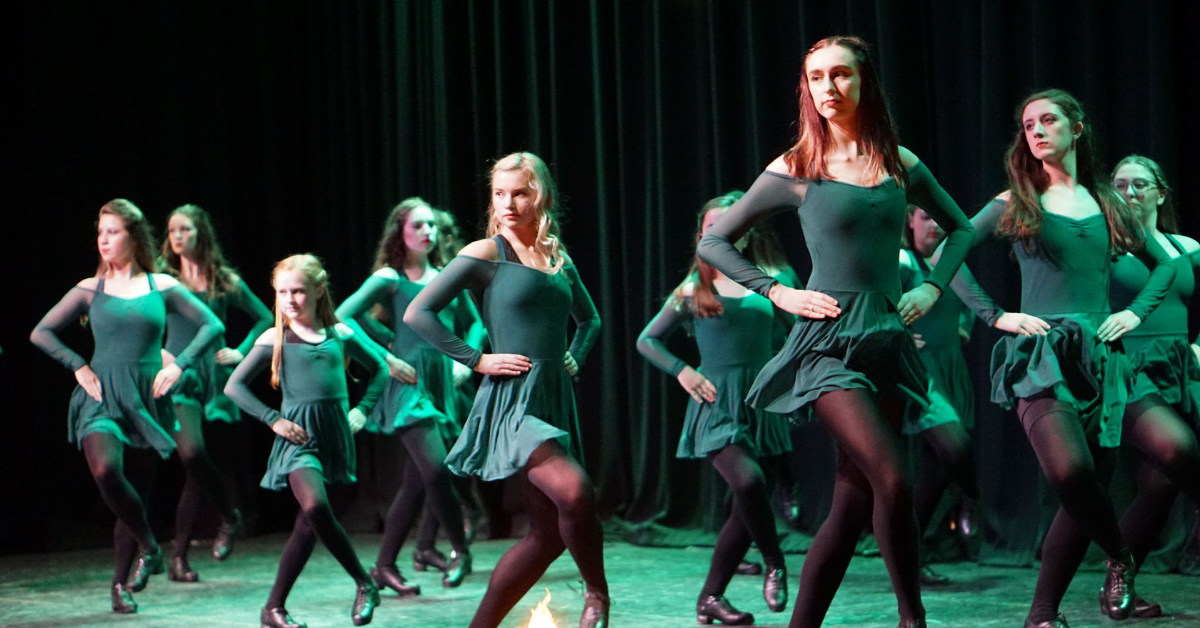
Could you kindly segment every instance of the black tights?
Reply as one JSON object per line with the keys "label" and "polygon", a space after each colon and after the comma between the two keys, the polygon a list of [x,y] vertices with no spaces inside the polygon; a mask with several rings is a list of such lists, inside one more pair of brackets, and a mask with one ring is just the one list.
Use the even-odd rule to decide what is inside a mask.
{"label": "black tights", "polygon": [[920,598],[918,536],[911,494],[904,472],[904,458],[899,435],[899,423],[904,406],[896,400],[888,399],[886,414],[880,406],[886,401],[864,388],[826,392],[814,402],[815,415],[838,443],[838,461],[831,512],[817,534],[803,564],[798,595],[790,624],[790,628],[807,628],[820,626],[845,573],[862,532],[871,523],[897,599],[899,614],[902,620],[925,618],[925,611]]}
{"label": "black tights", "polygon": [[319,471],[309,467],[290,472],[288,481],[300,507],[292,533],[286,543],[280,560],[276,578],[266,604],[267,609],[284,607],[290,590],[299,576],[319,539],[356,583],[361,584],[368,581],[369,577],[359,560],[347,534],[337,519],[326,492],[324,475]]}
{"label": "black tights", "polygon": [[978,499],[978,490],[974,466],[970,449],[970,437],[961,423],[953,422],[936,426],[922,433],[924,445],[933,455],[923,456],[921,473],[916,481],[913,495],[917,516],[918,530],[922,532],[927,529],[950,479],[953,478],[966,496],[971,499]]}
{"label": "black tights", "polygon": [[471,623],[470,628],[494,628],[542,575],[548,567],[565,549],[569,550],[590,593],[607,599],[608,590],[603,557],[603,532],[596,510],[593,484],[586,473],[555,441],[548,441],[535,450],[521,473],[525,476],[526,509],[529,516],[530,532],[501,557],[491,575],[486,593]]}
{"label": "black tights", "polygon": [[723,594],[752,541],[757,544],[768,569],[785,567],[784,558],[780,548],[769,500],[774,478],[769,478],[757,461],[739,445],[729,445],[709,455],[710,461],[730,487],[733,495],[731,512],[718,537],[707,577],[700,594],[700,599]]}
{"label": "black tights", "polygon": [[377,567],[395,565],[400,548],[410,532],[422,507],[422,501],[427,501],[445,529],[454,550],[461,553],[467,550],[461,519],[461,510],[451,482],[451,473],[445,464],[446,451],[433,420],[427,420],[399,431],[399,436],[408,453],[402,485],[388,511],[382,540],[376,562]]}
{"label": "black tights", "polygon": [[[472,493],[471,478],[451,474],[451,486],[456,499],[460,503],[463,518],[477,516],[481,510]],[[416,545],[417,550],[430,550],[435,549],[437,534],[440,523],[436,513],[430,508],[425,508],[419,529]]]}
{"label": "black tights", "polygon": [[225,491],[216,466],[207,451],[203,430],[204,417],[200,409],[194,406],[176,405],[176,413],[180,427],[175,437],[178,452],[186,473],[186,479],[176,511],[176,529],[174,543],[174,556],[186,557],[194,532],[195,525],[200,513],[202,498],[207,498],[226,521],[233,521],[233,507]]}
{"label": "black tights", "polygon": [[1113,505],[1106,488],[1115,466],[1116,451],[1089,444],[1074,408],[1049,396],[1018,400],[1018,413],[1044,474],[1055,491],[1061,506],[1043,542],[1040,568],[1033,601],[1028,619],[1036,623],[1053,620],[1058,613],[1059,605],[1086,552],[1089,541],[1093,541],[1112,559],[1124,562],[1128,559],[1128,549],[1119,529]]}
{"label": "black tights", "polygon": [[143,497],[148,499],[158,462],[157,453],[125,447],[121,440],[108,432],[94,432],[83,439],[83,449],[91,473],[106,504],[117,518],[114,530],[114,568],[113,583],[127,582],[130,568],[139,549],[149,551],[159,548],[148,522]]}

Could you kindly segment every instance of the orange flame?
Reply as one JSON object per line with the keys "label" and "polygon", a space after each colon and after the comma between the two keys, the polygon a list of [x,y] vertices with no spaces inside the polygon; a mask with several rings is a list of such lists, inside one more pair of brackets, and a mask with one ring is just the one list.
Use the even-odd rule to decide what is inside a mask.
{"label": "orange flame", "polygon": [[548,607],[551,597],[549,590],[547,587],[546,595],[531,612],[531,618],[527,628],[558,628],[556,623],[555,623]]}

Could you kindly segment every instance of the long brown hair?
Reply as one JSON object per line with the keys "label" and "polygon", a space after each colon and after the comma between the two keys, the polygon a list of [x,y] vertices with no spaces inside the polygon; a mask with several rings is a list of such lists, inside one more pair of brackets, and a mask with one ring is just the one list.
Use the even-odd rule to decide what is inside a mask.
{"label": "long brown hair", "polygon": [[[384,224],[384,232],[377,249],[374,270],[390,267],[403,274],[409,250],[404,239],[404,231],[410,212],[422,207],[434,210],[422,197],[411,197],[402,201],[393,208]],[[436,268],[442,268],[447,260],[442,258],[439,235],[435,233],[435,245],[429,252],[429,263]]]}
{"label": "long brown hair", "polygon": [[876,180],[884,172],[892,176],[900,187],[908,187],[908,174],[900,159],[897,127],[892,117],[867,44],[862,38],[847,36],[834,36],[820,40],[808,50],[797,90],[799,109],[797,142],[782,156],[793,176],[807,179],[830,178],[826,157],[831,141],[828,121],[818,112],[808,86],[807,59],[817,50],[834,46],[843,48],[853,55],[861,81],[860,96],[856,117],[858,132],[858,147],[868,159],[866,173]]}
{"label": "long brown hair", "polygon": [[[152,273],[155,269],[154,253],[155,243],[151,228],[142,211],[130,201],[118,198],[110,201],[102,206],[99,211],[96,225],[98,229],[99,218],[105,215],[112,215],[122,220],[125,229],[130,237],[129,245],[133,255],[133,261],[143,272]],[[96,271],[96,277],[104,278],[110,270],[109,264],[101,259]]]}
{"label": "long brown hair", "polygon": [[[317,299],[314,309],[314,322],[316,327],[324,330],[340,341],[336,328],[338,322],[328,284],[328,275],[319,258],[310,254],[297,254],[284,259],[277,263],[272,274],[272,285],[280,271],[299,271],[303,277],[309,297]],[[285,340],[285,330],[290,324],[291,320],[283,314],[277,298],[275,305],[275,322],[276,340],[272,356],[271,383],[274,388],[279,388],[282,366],[282,350]]]}
{"label": "long brown hair", "polygon": [[1010,196],[1008,204],[997,225],[996,234],[1027,244],[1041,233],[1043,222],[1043,212],[1039,197],[1049,188],[1050,180],[1041,160],[1037,159],[1030,150],[1023,126],[1024,109],[1032,102],[1045,99],[1058,107],[1072,129],[1078,125],[1082,130],[1075,141],[1076,161],[1075,181],[1087,189],[1104,213],[1109,230],[1111,254],[1117,255],[1140,249],[1143,244],[1143,230],[1134,213],[1112,188],[1110,181],[1103,180],[1096,159],[1091,127],[1078,100],[1062,89],[1051,89],[1035,93],[1024,99],[1016,111],[1018,129],[1005,157],[1007,167]]}
{"label": "long brown hair", "polygon": [[[551,274],[557,273],[563,266],[564,260],[560,253],[559,225],[558,220],[560,212],[557,189],[548,167],[542,159],[532,153],[524,152],[516,152],[508,155],[496,161],[491,170],[491,180],[500,172],[521,171],[527,173],[529,186],[535,193],[533,203],[538,219],[538,227],[533,247],[534,251],[550,262],[550,267],[546,270]],[[494,201],[489,201],[487,236],[491,237],[500,232],[499,219],[494,210]]]}
{"label": "long brown hair", "polygon": [[1159,231],[1175,234],[1179,234],[1178,219],[1174,204],[1174,193],[1168,184],[1163,170],[1159,164],[1154,160],[1144,156],[1133,154],[1124,158],[1114,167],[1110,176],[1110,181],[1114,179],[1118,170],[1123,166],[1131,164],[1141,165],[1151,172],[1154,178],[1154,183],[1159,189],[1164,201],[1157,209],[1157,218],[1156,225]]}
{"label": "long brown hair", "polygon": [[170,244],[169,227],[170,218],[176,215],[180,215],[190,219],[196,230],[196,241],[194,252],[199,261],[199,266],[207,284],[210,298],[235,290],[237,286],[233,282],[234,272],[227,262],[216,238],[210,215],[202,208],[193,204],[186,204],[174,209],[168,217],[168,231],[161,246],[160,269],[187,284],[181,272],[182,263],[179,255],[174,252]]}

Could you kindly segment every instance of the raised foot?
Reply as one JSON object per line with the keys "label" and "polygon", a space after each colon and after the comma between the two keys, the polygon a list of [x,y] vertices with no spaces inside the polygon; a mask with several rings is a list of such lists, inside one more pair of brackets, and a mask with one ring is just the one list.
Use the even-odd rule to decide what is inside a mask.
{"label": "raised foot", "polygon": [[408,582],[394,565],[380,567],[378,566],[372,568],[369,573],[376,585],[381,588],[385,587],[394,590],[400,597],[415,596],[421,593],[420,585]]}
{"label": "raised foot", "polygon": [[416,549],[413,553],[413,567],[415,571],[425,571],[431,567],[439,571],[445,572],[448,568],[448,561],[445,555],[436,549],[431,548],[429,549]]}
{"label": "raised foot", "polygon": [[243,529],[243,519],[239,509],[234,509],[232,519],[224,521],[219,526],[212,550],[212,556],[214,561],[221,561],[227,558],[232,551],[236,537],[239,536]]}
{"label": "raised foot", "polygon": [[454,588],[460,586],[467,575],[472,574],[472,556],[468,550],[463,552],[452,552],[451,557],[443,578],[443,586],[446,588]]}
{"label": "raised foot", "polygon": [[144,551],[138,557],[135,570],[126,584],[129,590],[133,592],[140,592],[146,587],[151,576],[163,573],[165,561],[161,547],[156,547],[152,552],[148,553]]}

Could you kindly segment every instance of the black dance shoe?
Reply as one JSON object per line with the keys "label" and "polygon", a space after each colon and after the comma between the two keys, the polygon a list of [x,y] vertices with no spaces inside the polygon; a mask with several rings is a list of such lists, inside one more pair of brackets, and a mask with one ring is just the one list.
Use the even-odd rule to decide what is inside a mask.
{"label": "black dance shoe", "polygon": [[126,585],[131,592],[140,592],[145,588],[151,575],[160,574],[164,572],[164,558],[161,547],[155,549],[153,553],[147,553],[144,551],[140,554],[137,560],[135,572],[130,577]]}
{"label": "black dance shoe", "polygon": [[243,519],[239,510],[234,508],[232,520],[223,521],[219,526],[213,546],[212,553],[213,560],[218,561],[224,561],[232,551],[236,537],[242,532],[243,526]]}
{"label": "black dance shoe", "polygon": [[1063,614],[1059,614],[1052,620],[1040,622],[1034,622],[1031,620],[1027,619],[1024,624],[1024,628],[1070,628]]}
{"label": "black dance shoe", "polygon": [[1138,596],[1135,600],[1133,609],[1129,617],[1142,619],[1163,617],[1163,612],[1161,606],[1157,603],[1150,602]]}
{"label": "black dance shoe", "polygon": [[112,611],[121,614],[131,614],[137,612],[138,607],[126,585],[122,583],[112,583],[111,596]]}
{"label": "black dance shoe", "polygon": [[1134,609],[1134,602],[1136,598],[1134,587],[1134,582],[1136,571],[1131,557],[1127,557],[1124,561],[1107,560],[1107,575],[1102,589],[1099,594],[1099,601],[1102,613],[1112,619],[1117,620],[1123,620],[1128,618]]}
{"label": "black dance shoe", "polygon": [[937,572],[927,565],[923,565],[920,570],[919,577],[920,584],[924,586],[942,586],[951,583],[949,578]]}
{"label": "black dance shoe", "polygon": [[751,625],[755,622],[752,613],[742,612],[733,607],[724,596],[706,596],[697,603],[697,623],[708,625],[716,621],[726,625]]}
{"label": "black dance shoe", "polygon": [[903,620],[899,623],[898,628],[927,628],[927,624],[924,618],[914,619]]}
{"label": "black dance shoe", "polygon": [[607,628],[609,615],[610,602],[609,598],[601,596],[590,591],[585,594],[585,605],[579,624],[580,628]]}
{"label": "black dance shoe", "polygon": [[415,571],[425,571],[430,567],[443,572],[447,571],[448,567],[448,561],[445,555],[433,547],[428,549],[415,549],[413,553],[413,567]]}
{"label": "black dance shoe", "polygon": [[261,628],[307,628],[306,624],[295,621],[290,615],[285,608],[280,607],[269,609],[263,608],[260,614],[260,618]]}
{"label": "black dance shoe", "polygon": [[741,575],[759,575],[763,573],[763,569],[761,564],[757,562],[743,560],[738,566],[736,570],[736,574]]}
{"label": "black dance shoe", "polygon": [[780,612],[785,609],[788,599],[788,588],[786,579],[787,575],[785,568],[780,567],[776,568],[768,568],[767,573],[764,579],[763,596],[769,609],[773,612]]}
{"label": "black dance shoe", "polygon": [[199,581],[199,577],[197,572],[191,569],[186,557],[176,556],[168,561],[167,570],[169,580],[176,582],[194,583]]}
{"label": "black dance shoe", "polygon": [[359,584],[357,588],[356,598],[352,610],[352,621],[355,626],[362,626],[371,623],[375,609],[381,602],[381,598],[378,587],[369,580]]}
{"label": "black dance shoe", "polygon": [[401,597],[413,596],[420,595],[421,590],[419,585],[408,582],[394,565],[380,567],[378,566],[372,568],[369,573],[376,585],[381,588],[386,587],[391,589],[397,593]]}
{"label": "black dance shoe", "polygon": [[472,556],[468,550],[463,552],[452,552],[451,557],[443,578],[443,586],[446,588],[454,588],[460,586],[467,575],[471,574],[472,570]]}

